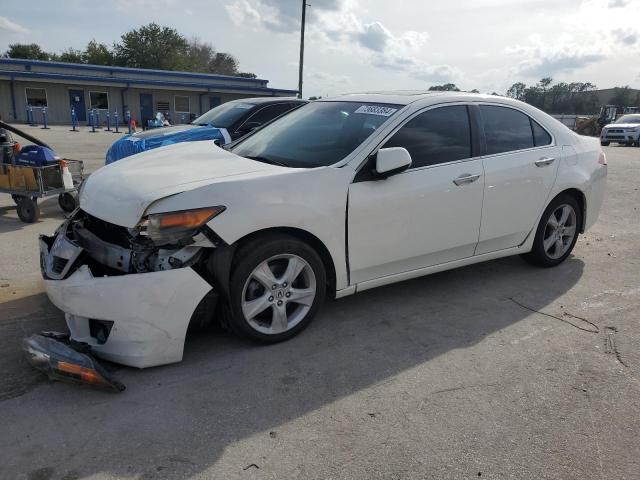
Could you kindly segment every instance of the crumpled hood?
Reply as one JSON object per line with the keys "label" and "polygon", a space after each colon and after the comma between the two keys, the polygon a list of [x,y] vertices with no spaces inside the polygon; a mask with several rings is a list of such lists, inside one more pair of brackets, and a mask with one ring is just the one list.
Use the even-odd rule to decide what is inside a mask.
{"label": "crumpled hood", "polygon": [[181,143],[141,153],[101,168],[87,178],[81,188],[80,207],[88,213],[105,221],[130,228],[135,226],[151,203],[162,198],[207,185],[242,176],[249,178],[282,172],[286,167],[267,164],[244,158],[224,150],[211,141]]}

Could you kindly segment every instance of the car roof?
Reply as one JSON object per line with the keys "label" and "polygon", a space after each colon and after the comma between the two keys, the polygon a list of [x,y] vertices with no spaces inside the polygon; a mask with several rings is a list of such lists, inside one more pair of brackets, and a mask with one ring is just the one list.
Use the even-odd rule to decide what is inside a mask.
{"label": "car roof", "polygon": [[259,105],[269,103],[279,103],[283,102],[296,103],[304,104],[309,102],[306,100],[300,99],[296,97],[257,97],[237,99],[230,101],[236,103],[246,103],[255,105]]}
{"label": "car roof", "polygon": [[505,99],[505,97],[498,96],[463,92],[445,91],[400,90],[396,91],[378,91],[358,93],[349,93],[330,98],[322,99],[318,101],[347,101],[369,103],[385,103],[401,105],[407,105],[423,99],[436,99],[439,101],[447,100],[448,101],[466,101],[477,100],[475,101],[489,100],[493,101]]}

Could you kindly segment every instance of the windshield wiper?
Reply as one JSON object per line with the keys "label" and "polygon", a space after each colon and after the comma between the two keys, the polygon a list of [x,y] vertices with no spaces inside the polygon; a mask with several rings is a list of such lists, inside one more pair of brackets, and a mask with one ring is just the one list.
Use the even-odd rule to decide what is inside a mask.
{"label": "windshield wiper", "polygon": [[284,163],[279,161],[264,157],[260,156],[247,156],[243,157],[264,163],[280,166],[287,167],[289,166]]}

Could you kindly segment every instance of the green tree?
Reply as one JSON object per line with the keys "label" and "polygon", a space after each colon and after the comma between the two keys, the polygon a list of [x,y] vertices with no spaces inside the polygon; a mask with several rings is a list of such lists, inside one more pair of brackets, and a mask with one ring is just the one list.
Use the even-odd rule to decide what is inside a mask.
{"label": "green tree", "polygon": [[188,71],[201,72],[209,72],[212,65],[210,65],[212,59],[216,54],[215,50],[211,44],[201,42],[198,38],[194,38],[189,42],[187,54],[185,58],[183,69]]}
{"label": "green tree", "polygon": [[225,75],[234,75],[238,70],[238,64],[237,59],[233,56],[227,53],[217,52],[214,57],[210,63],[210,72]]}
{"label": "green tree", "polygon": [[455,91],[459,92],[460,90],[455,84],[451,83],[445,83],[447,84],[431,86],[428,91]]}
{"label": "green tree", "polygon": [[102,43],[98,43],[95,39],[89,42],[86,47],[84,53],[85,63],[96,65],[104,65],[108,66],[117,64],[114,53],[110,50],[108,46]]}
{"label": "green tree", "polygon": [[569,84],[561,82],[550,87],[548,91],[548,95],[549,99],[548,104],[548,112],[553,113],[559,113],[566,112],[567,110],[566,106],[571,96],[571,92]]}
{"label": "green tree", "polygon": [[632,97],[632,91],[628,85],[621,87],[614,87],[614,91],[613,95],[610,100],[611,104],[621,106],[630,106],[633,100]]}
{"label": "green tree", "polygon": [[69,63],[86,63],[85,61],[84,52],[78,50],[71,47],[58,55],[50,54],[50,59]]}
{"label": "green tree", "polygon": [[[187,55],[184,62],[183,69],[188,71],[213,73],[225,75],[238,75],[238,62],[235,57],[227,53],[217,52],[211,44],[202,42],[199,39],[195,38],[189,42]],[[250,78],[255,78],[255,75],[249,73],[241,75]]]}
{"label": "green tree", "polygon": [[542,89],[537,86],[529,86],[525,89],[524,94],[523,101],[539,108],[543,108],[543,96]]}
{"label": "green tree", "polygon": [[169,27],[162,27],[154,22],[136,29],[132,30],[122,35],[121,41],[114,46],[116,60],[120,64],[127,67],[172,70],[180,70],[184,65],[184,59],[188,54],[188,41],[174,29]]}
{"label": "green tree", "polygon": [[542,106],[538,107],[544,110],[546,106],[547,98],[547,92],[549,88],[553,81],[554,80],[550,77],[545,77],[540,80],[540,81],[538,85],[542,93],[541,105]]}
{"label": "green tree", "polygon": [[249,72],[239,72],[234,75],[236,76],[246,78],[250,78],[254,79],[257,78],[257,75],[253,73]]}
{"label": "green tree", "polygon": [[13,44],[10,44],[8,49],[5,53],[5,57],[36,60],[50,60],[50,55],[42,49],[39,45],[34,43],[30,44],[22,44],[17,43]]}
{"label": "green tree", "polygon": [[506,91],[506,96],[513,98],[517,100],[524,100],[525,96],[525,91],[527,87],[524,83],[520,82],[516,82]]}

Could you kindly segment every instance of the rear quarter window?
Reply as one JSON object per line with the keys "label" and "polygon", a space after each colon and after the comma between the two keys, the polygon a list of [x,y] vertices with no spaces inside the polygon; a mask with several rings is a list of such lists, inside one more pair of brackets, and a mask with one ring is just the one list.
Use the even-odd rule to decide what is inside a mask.
{"label": "rear quarter window", "polygon": [[536,147],[549,145],[552,143],[552,139],[548,132],[544,129],[535,121],[532,119],[530,120],[534,138],[534,142]]}

